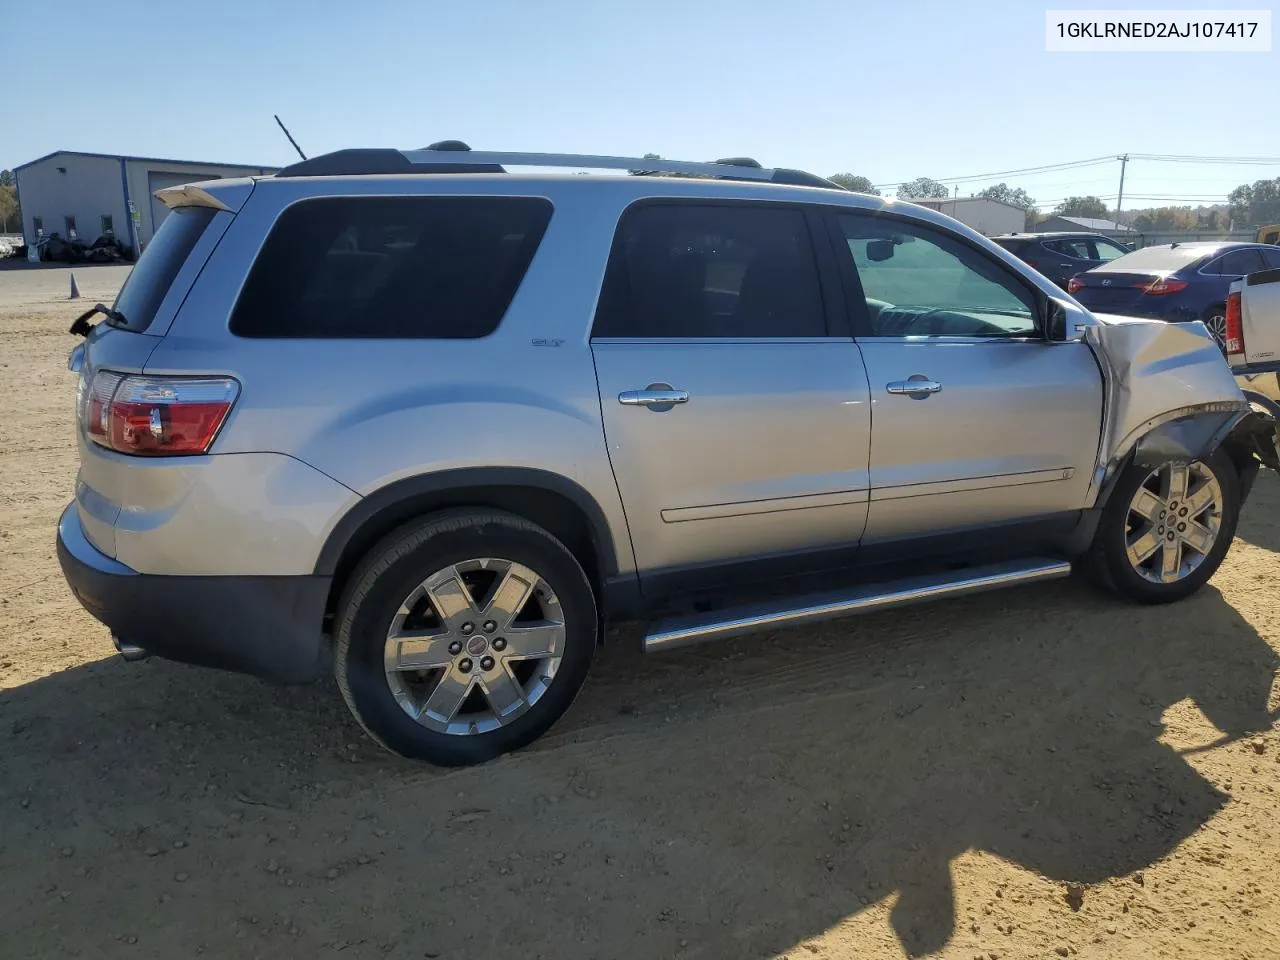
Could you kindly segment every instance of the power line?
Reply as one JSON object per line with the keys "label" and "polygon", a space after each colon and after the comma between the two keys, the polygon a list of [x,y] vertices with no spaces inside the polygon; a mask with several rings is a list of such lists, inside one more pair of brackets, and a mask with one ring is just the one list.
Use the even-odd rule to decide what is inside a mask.
{"label": "power line", "polygon": [[[931,178],[944,183],[958,183],[988,179],[1004,176],[1021,175],[1075,168],[1111,162],[1115,160],[1115,156],[1108,156],[1032,167],[977,174]],[[876,183],[876,187],[893,187],[912,182],[912,180],[887,183]]]}

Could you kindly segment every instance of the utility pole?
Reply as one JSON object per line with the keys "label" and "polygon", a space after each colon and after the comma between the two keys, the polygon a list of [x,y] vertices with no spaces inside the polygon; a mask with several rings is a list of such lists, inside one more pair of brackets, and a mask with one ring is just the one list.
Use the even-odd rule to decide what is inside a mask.
{"label": "utility pole", "polygon": [[1118,226],[1120,223],[1120,216],[1123,199],[1124,182],[1127,163],[1129,159],[1128,153],[1117,157],[1121,162],[1121,169],[1115,220]]}

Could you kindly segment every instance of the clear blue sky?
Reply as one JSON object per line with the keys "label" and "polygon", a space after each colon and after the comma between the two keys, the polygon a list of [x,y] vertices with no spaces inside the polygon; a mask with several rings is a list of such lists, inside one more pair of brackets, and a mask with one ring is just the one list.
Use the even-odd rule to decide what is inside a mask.
{"label": "clear blue sky", "polygon": [[[1280,158],[1279,54],[1049,54],[1044,51],[1044,10],[1069,3],[867,0],[630,0],[416,0],[188,3],[153,0],[45,3],[10,0],[0,18],[6,38],[8,93],[0,102],[0,166],[13,166],[59,148],[270,165],[288,163],[293,153],[271,118],[278,111],[309,155],[348,146],[416,147],[441,138],[462,138],[477,148],[640,155],[649,150],[682,160],[742,155],[825,174],[849,170],[883,184],[924,175],[943,178],[1129,152]],[[1135,161],[1129,166],[1125,195],[1221,196],[1240,182],[1280,176],[1280,164],[1236,166]],[[1115,196],[1119,164],[1004,178],[1045,202],[1081,192]],[[1094,1],[1076,6],[1151,9],[1160,3]],[[99,93],[68,93],[66,68]],[[961,196],[985,184],[962,184]]]}

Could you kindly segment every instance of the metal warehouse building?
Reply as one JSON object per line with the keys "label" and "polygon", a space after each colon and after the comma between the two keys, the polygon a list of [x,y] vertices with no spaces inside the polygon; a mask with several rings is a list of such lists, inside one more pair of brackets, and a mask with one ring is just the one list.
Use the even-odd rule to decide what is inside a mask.
{"label": "metal warehouse building", "polygon": [[136,253],[144,249],[167,214],[167,208],[153,197],[156,190],[195,181],[275,173],[276,168],[258,165],[220,164],[68,151],[57,151],[15,168],[25,243],[35,243],[40,237],[57,233],[67,240],[74,236],[89,243],[104,234],[112,234]]}

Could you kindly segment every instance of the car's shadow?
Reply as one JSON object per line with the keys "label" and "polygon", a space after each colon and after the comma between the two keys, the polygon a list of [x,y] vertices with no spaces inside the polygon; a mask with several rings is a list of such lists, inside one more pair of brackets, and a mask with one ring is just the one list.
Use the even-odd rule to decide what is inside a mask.
{"label": "car's shadow", "polygon": [[1054,879],[1092,883],[1150,866],[1208,821],[1229,799],[1160,739],[1165,709],[1189,698],[1224,736],[1265,730],[1277,655],[1212,587],[1172,607],[1135,609],[1069,581],[641,660],[629,643],[604,650],[592,680],[569,716],[543,741],[516,757],[466,771],[434,771],[390,759],[362,740],[329,685],[289,689],[177,665],[100,662],[0,694],[0,883],[6,891],[0,922],[21,954],[126,951],[115,935],[140,937],[154,955],[189,955],[192,942],[240,956],[250,947],[273,956],[303,956],[340,941],[355,956],[543,955],[549,957],[770,956],[818,934],[872,904],[891,899],[890,923],[908,956],[943,948],[958,930],[949,863],[967,850],[988,851]]}

